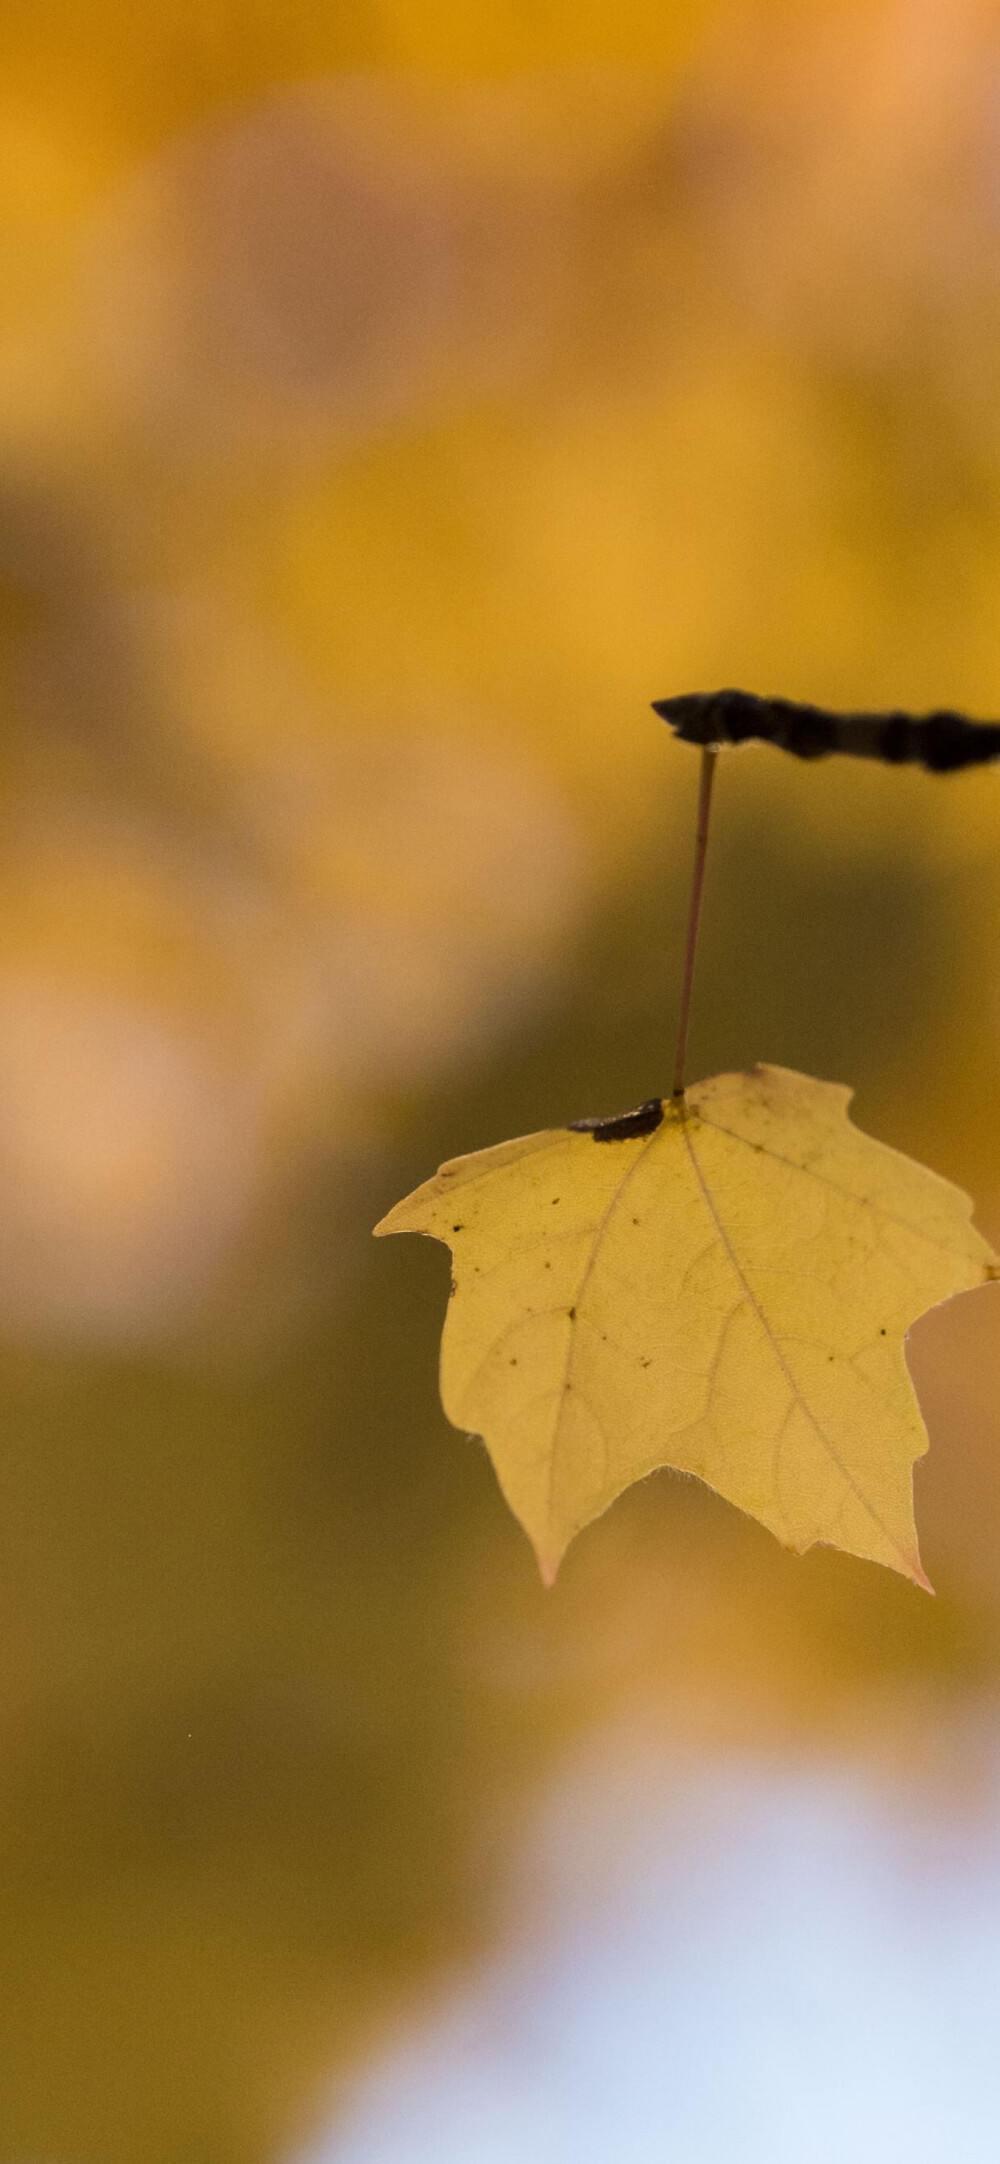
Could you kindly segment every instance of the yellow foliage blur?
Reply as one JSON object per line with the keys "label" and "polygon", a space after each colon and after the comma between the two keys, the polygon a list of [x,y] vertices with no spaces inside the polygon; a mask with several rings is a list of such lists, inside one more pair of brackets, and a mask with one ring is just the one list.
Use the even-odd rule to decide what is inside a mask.
{"label": "yellow foliage blur", "polygon": [[[984,0],[574,4],[161,7],[40,0],[0,26],[0,770],[0,1344],[0,1835],[10,1886],[0,2129],[6,2153],[107,2164],[229,2164],[278,2154],[385,2011],[486,1930],[493,1856],[516,1822],[516,1798],[573,1727],[636,1697],[693,1736],[867,1722],[901,1739],[930,1702],[996,1679],[996,1326],[942,1313],[914,1341],[933,1450],[917,1487],[935,1614],[833,1560],[788,1565],[690,1491],[656,1482],[615,1508],[545,1602],[474,1447],[451,1440],[433,1404],[440,1279],[367,1243],[380,1204],[455,1150],[633,1102],[665,1083],[696,769],[647,709],[651,697],[728,682],[841,704],[952,705],[1000,716],[1000,367],[995,12]],[[859,1086],[858,1119],[973,1191],[995,1230],[1000,782],[988,771],[949,781],[745,752],[722,762],[695,1036],[701,1072],[767,1058]]]}

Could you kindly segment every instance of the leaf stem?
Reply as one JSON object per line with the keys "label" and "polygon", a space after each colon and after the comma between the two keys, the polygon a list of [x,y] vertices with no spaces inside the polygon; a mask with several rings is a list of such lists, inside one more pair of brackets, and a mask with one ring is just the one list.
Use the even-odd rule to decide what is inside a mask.
{"label": "leaf stem", "polygon": [[713,780],[719,746],[706,744],[702,749],[695,843],[695,854],[690,899],[672,1096],[677,1100],[684,1096],[686,1056],[697,943],[708,839]]}

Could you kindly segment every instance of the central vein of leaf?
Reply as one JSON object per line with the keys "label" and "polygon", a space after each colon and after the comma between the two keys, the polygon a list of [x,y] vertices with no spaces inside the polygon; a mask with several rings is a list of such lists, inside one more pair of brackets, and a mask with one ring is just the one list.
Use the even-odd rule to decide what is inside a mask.
{"label": "central vein of leaf", "polygon": [[694,1148],[688,1120],[682,1121],[682,1136],[692,1170],[721,1245],[740,1286],[787,1384],[794,1403],[806,1419],[858,1502],[902,1561],[905,1569],[910,1567],[888,1528],[861,1489],[830,1436],[818,1420],[803,1395],[764,1311],[750,1284],[718,1210]]}

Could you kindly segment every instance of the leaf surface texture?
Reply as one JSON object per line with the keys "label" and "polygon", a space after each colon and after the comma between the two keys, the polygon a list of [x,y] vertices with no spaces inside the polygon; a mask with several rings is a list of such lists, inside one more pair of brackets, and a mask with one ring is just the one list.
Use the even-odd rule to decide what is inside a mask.
{"label": "leaf surface texture", "polygon": [[996,1257],[972,1224],[969,1198],[937,1175],[861,1132],[847,1118],[851,1091],[776,1066],[711,1078],[637,1123],[607,1123],[608,1133],[553,1129],[453,1160],[388,1214],[376,1232],[419,1231],[447,1243],[453,1253],[453,1289],[442,1340],[441,1393],[450,1422],[485,1439],[506,1499],[533,1542],[544,1578],[551,1581],[570,1539],[634,1481],[665,1465],[699,1477],[800,1552],[819,1540],[899,1570],[924,1586],[912,1511],[912,1466],[928,1441],[902,1350],[906,1329],[929,1307],[996,1274]]}

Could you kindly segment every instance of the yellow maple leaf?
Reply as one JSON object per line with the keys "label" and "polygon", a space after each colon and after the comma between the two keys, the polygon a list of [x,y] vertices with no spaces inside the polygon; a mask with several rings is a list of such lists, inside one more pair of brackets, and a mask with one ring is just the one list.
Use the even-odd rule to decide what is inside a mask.
{"label": "yellow maple leaf", "polygon": [[849,1090],[771,1065],[719,1076],[618,1120],[543,1132],[453,1160],[384,1217],[376,1232],[420,1231],[451,1246],[455,1276],[442,1344],[441,1392],[449,1421],[484,1438],[508,1503],[530,1537],[549,1583],[571,1538],[634,1481],[665,1465],[696,1475],[800,1552],[819,1540],[894,1568],[930,1590],[920,1564],[912,1507],[912,1465],[928,1441],[902,1350],[906,1330],[927,1308],[998,1274],[997,1258],[972,1224],[969,1198],[933,1173],[856,1129],[848,1119]]}

